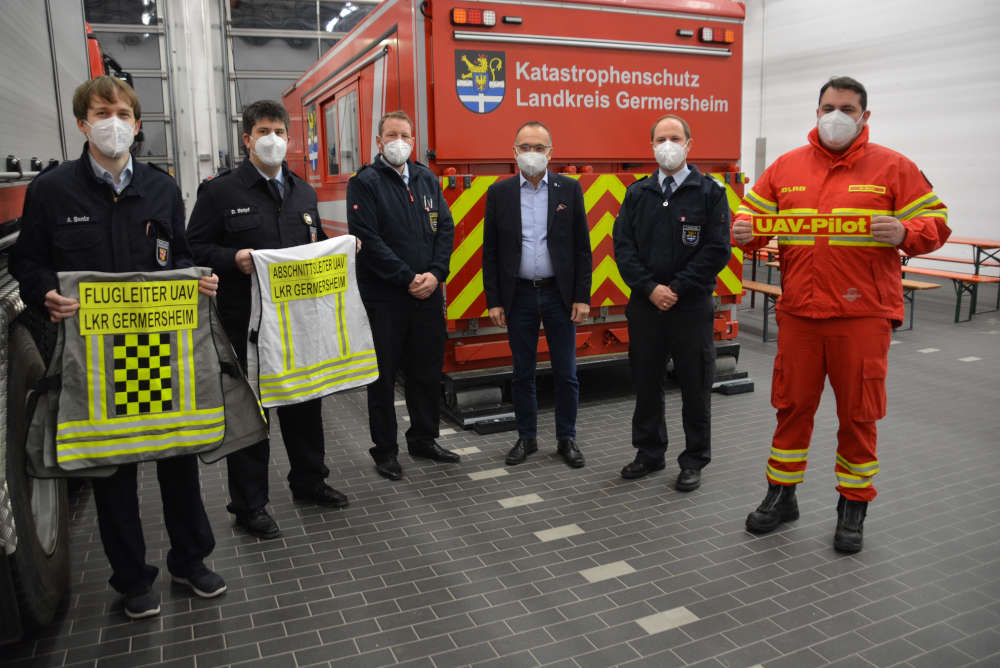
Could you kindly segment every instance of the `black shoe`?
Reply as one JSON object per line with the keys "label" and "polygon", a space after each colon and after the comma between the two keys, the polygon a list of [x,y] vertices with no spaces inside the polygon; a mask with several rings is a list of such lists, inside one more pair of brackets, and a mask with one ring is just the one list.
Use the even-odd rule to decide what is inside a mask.
{"label": "black shoe", "polygon": [[675,489],[682,492],[694,491],[700,487],[701,481],[700,471],[696,469],[682,469],[679,474],[675,483]]}
{"label": "black shoe", "polygon": [[849,500],[841,495],[837,506],[838,520],[834,540],[834,547],[838,552],[849,553],[856,553],[862,549],[863,539],[863,524],[866,514],[868,502]]}
{"label": "black shoe", "polygon": [[795,492],[795,485],[783,485],[769,484],[768,491],[764,499],[755,511],[749,513],[746,519],[746,529],[753,533],[767,533],[778,527],[781,523],[798,519],[799,513]]}
{"label": "black shoe", "polygon": [[585,461],[584,457],[576,444],[574,439],[559,439],[557,447],[557,452],[571,468],[580,468],[585,465]]}
{"label": "black shoe", "polygon": [[507,454],[505,461],[506,465],[516,465],[524,462],[528,455],[537,452],[537,440],[534,438],[519,438],[511,450]]}
{"label": "black shoe", "polygon": [[249,534],[258,538],[265,539],[273,539],[281,536],[281,532],[277,524],[264,508],[260,508],[246,513],[236,513],[236,525],[240,527]]}
{"label": "black shoe", "polygon": [[123,602],[124,613],[131,619],[140,619],[154,616],[160,614],[160,596],[148,587],[131,593],[125,594]]}
{"label": "black shoe", "polygon": [[307,502],[322,506],[336,508],[344,508],[349,506],[349,500],[344,494],[334,489],[324,482],[320,481],[309,491],[298,491],[292,490],[292,496],[295,501]]}
{"label": "black shoe", "polygon": [[226,591],[227,585],[222,577],[201,564],[200,567],[186,577],[182,577],[174,575],[172,579],[174,583],[188,587],[198,596],[202,598],[213,598],[220,595]]}
{"label": "black shoe", "polygon": [[621,477],[627,479],[635,479],[643,477],[653,472],[661,470],[665,468],[665,464],[663,460],[656,462],[652,462],[648,460],[639,453],[634,460],[621,470]]}
{"label": "black shoe", "polygon": [[400,465],[395,457],[385,460],[380,463],[376,463],[375,468],[378,474],[390,480],[397,481],[402,479],[403,473]]}
{"label": "black shoe", "polygon": [[415,445],[409,447],[409,453],[412,457],[419,458],[426,458],[434,461],[448,463],[456,463],[460,461],[460,457],[458,454],[445,449],[432,440],[429,444]]}

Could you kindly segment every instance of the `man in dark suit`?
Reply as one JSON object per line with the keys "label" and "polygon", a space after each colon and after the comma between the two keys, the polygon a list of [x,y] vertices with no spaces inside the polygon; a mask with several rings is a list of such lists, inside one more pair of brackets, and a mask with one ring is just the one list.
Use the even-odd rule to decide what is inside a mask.
{"label": "man in dark suit", "polygon": [[519,438],[506,457],[507,465],[517,465],[537,449],[537,408],[535,378],[539,324],[543,322],[555,381],[557,453],[573,468],[584,467],[584,458],[576,444],[575,427],[579,389],[576,372],[575,329],[589,314],[592,260],[585,206],[579,182],[546,170],[552,150],[551,133],[541,122],[533,121],[522,124],[515,135],[514,154],[521,174],[492,185],[487,191],[483,248],[483,278],[489,316],[494,325],[507,328],[513,363],[512,395]]}

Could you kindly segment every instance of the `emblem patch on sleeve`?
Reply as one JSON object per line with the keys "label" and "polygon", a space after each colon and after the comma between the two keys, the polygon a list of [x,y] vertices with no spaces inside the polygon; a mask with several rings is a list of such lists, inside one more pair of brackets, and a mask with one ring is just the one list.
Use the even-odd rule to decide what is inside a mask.
{"label": "emblem patch on sleeve", "polygon": [[700,225],[682,225],[682,242],[686,245],[695,246],[699,243],[701,227]]}

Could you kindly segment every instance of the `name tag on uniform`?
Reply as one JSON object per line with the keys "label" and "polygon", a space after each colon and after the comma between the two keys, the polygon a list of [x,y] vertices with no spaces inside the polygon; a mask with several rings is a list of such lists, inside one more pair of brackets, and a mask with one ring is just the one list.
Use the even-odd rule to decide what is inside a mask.
{"label": "name tag on uniform", "polygon": [[257,206],[247,205],[249,206],[237,207],[232,207],[225,211],[225,216],[228,218],[257,214]]}
{"label": "name tag on uniform", "polygon": [[60,216],[57,220],[57,225],[72,225],[87,224],[97,222],[88,215],[71,215]]}

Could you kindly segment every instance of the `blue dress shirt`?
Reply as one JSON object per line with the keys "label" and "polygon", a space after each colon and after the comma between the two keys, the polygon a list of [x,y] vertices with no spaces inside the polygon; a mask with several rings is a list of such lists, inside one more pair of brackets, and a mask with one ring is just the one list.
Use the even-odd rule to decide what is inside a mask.
{"label": "blue dress shirt", "polygon": [[521,233],[522,252],[518,277],[525,279],[540,279],[554,277],[554,271],[547,245],[548,191],[548,173],[547,170],[536,189],[523,175],[519,175],[520,183]]}

